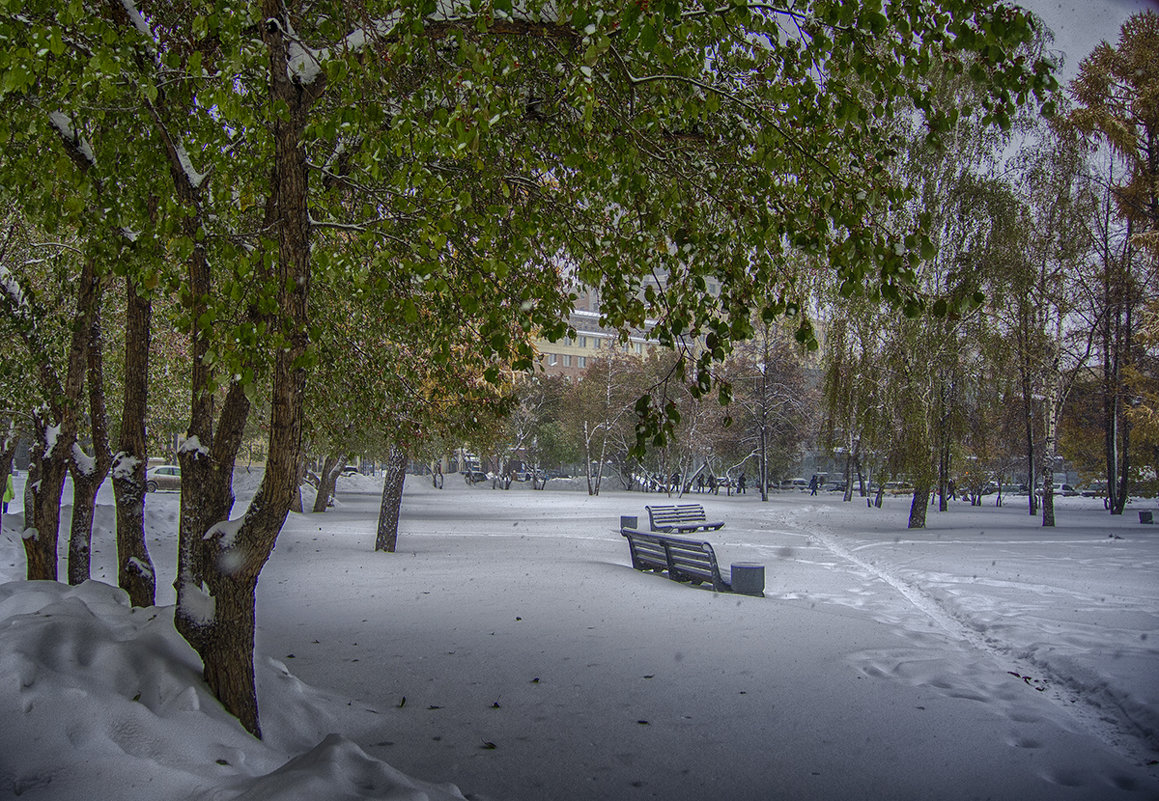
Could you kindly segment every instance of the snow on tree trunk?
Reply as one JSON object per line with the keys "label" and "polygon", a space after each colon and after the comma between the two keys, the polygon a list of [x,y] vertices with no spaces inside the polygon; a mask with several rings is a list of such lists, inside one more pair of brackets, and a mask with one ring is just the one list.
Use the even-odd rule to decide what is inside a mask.
{"label": "snow on tree trunk", "polygon": [[407,452],[397,444],[391,444],[385,471],[375,547],[375,551],[395,552],[398,538],[398,526],[407,461]]}

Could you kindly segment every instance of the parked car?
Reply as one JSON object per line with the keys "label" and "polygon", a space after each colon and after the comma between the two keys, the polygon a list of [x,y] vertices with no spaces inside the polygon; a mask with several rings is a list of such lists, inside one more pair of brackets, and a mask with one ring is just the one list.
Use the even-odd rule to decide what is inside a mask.
{"label": "parked car", "polygon": [[825,483],[822,489],[827,492],[844,492],[846,488],[845,482],[837,481]]}
{"label": "parked car", "polygon": [[461,471],[467,484],[472,484],[485,481],[488,479],[488,475],[478,467],[474,467]]}
{"label": "parked car", "polygon": [[809,487],[809,482],[803,478],[792,478],[784,480],[780,483],[780,489],[785,490],[791,490],[808,491]]}
{"label": "parked car", "polygon": [[907,495],[914,493],[914,487],[911,483],[904,481],[892,481],[885,483],[883,490],[885,494],[894,495]]}
{"label": "parked car", "polygon": [[181,468],[176,465],[160,465],[146,470],[146,492],[154,492],[160,490],[181,490]]}
{"label": "parked car", "polygon": [[347,465],[342,468],[341,475],[344,476],[351,476],[360,474],[360,470],[357,466],[353,465]]}
{"label": "parked car", "polygon": [[[1078,491],[1071,485],[1066,483],[1059,483],[1057,482],[1052,484],[1052,494],[1055,496],[1061,496],[1068,497],[1078,495]],[[1042,495],[1044,491],[1040,488],[1036,490],[1036,494]]]}
{"label": "parked car", "polygon": [[1091,481],[1081,492],[1082,497],[1106,497],[1107,493],[1107,482],[1104,480]]}

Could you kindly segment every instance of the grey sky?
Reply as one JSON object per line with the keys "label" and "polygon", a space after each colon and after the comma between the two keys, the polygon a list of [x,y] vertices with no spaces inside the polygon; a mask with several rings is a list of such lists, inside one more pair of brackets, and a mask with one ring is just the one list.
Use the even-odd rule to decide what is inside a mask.
{"label": "grey sky", "polygon": [[1107,41],[1112,45],[1116,44],[1121,26],[1131,15],[1147,9],[1159,12],[1159,0],[1013,0],[1020,5],[1038,14],[1055,33],[1053,48],[1066,54],[1061,81],[1068,82],[1077,74],[1079,63],[1101,41]]}

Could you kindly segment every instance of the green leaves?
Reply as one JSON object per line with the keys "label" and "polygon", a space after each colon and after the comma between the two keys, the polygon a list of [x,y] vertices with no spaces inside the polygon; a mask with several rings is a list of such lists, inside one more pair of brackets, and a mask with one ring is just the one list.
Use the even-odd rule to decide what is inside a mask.
{"label": "green leaves", "polygon": [[[656,320],[655,336],[699,361],[689,375],[696,393],[711,393],[716,365],[753,333],[751,308],[766,321],[798,309],[786,299],[806,297],[809,283],[833,283],[846,297],[864,292],[920,311],[912,291],[916,264],[935,258],[934,244],[913,225],[895,224],[909,199],[896,174],[898,111],[909,97],[943,141],[962,122],[954,98],[940,96],[928,73],[940,64],[962,64],[987,98],[988,122],[1009,126],[1019,100],[1044,90],[1046,81],[1033,59],[1015,60],[1031,33],[1023,19],[954,0],[906,4],[808,2],[793,5],[794,16],[737,1],[708,6],[676,1],[569,4],[565,20],[535,19],[539,3],[516,7],[510,0],[464,5],[449,19],[434,0],[402,7],[400,23],[346,54],[334,47],[349,34],[342,14],[294,20],[299,44],[323,54],[324,91],[304,113],[271,93],[266,52],[249,16],[209,3],[187,18],[158,12],[160,46],[73,3],[59,9],[34,1],[24,12],[35,24],[20,26],[13,10],[0,11],[0,89],[5,139],[29,150],[6,158],[4,187],[24,185],[45,162],[77,184],[32,203],[46,221],[83,218],[100,185],[111,215],[166,255],[177,276],[200,245],[208,255],[223,304],[210,310],[215,321],[281,314],[279,296],[296,288],[277,276],[278,244],[260,239],[272,189],[272,130],[305,113],[300,158],[308,167],[309,241],[319,291],[375,306],[382,314],[366,323],[394,348],[412,347],[448,364],[455,358],[425,341],[442,337],[459,344],[474,376],[503,377],[491,358],[527,364],[530,338],[563,336],[573,277],[598,286],[607,325],[626,331]],[[109,171],[84,184],[42,122],[46,108],[75,112]],[[174,197],[162,128],[205,181],[195,199]],[[256,329],[225,328],[218,349],[248,354],[261,376]],[[673,419],[666,403],[639,407],[645,439],[664,441]],[[387,18],[398,6],[372,0],[362,9],[368,19]],[[336,338],[348,321],[338,314],[321,333]],[[815,347],[815,333],[801,322],[799,341]],[[270,319],[270,337],[290,336]]]}

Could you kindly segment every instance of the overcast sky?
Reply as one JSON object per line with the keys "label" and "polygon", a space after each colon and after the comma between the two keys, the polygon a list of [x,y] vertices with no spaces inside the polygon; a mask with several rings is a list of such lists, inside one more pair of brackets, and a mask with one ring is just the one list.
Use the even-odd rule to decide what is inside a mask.
{"label": "overcast sky", "polygon": [[1105,40],[1114,46],[1117,42],[1119,31],[1123,23],[1132,15],[1147,9],[1159,12],[1159,0],[1013,0],[1020,5],[1038,14],[1055,33],[1053,48],[1062,51],[1066,55],[1061,81],[1068,82],[1077,74],[1079,63],[1100,42]]}

